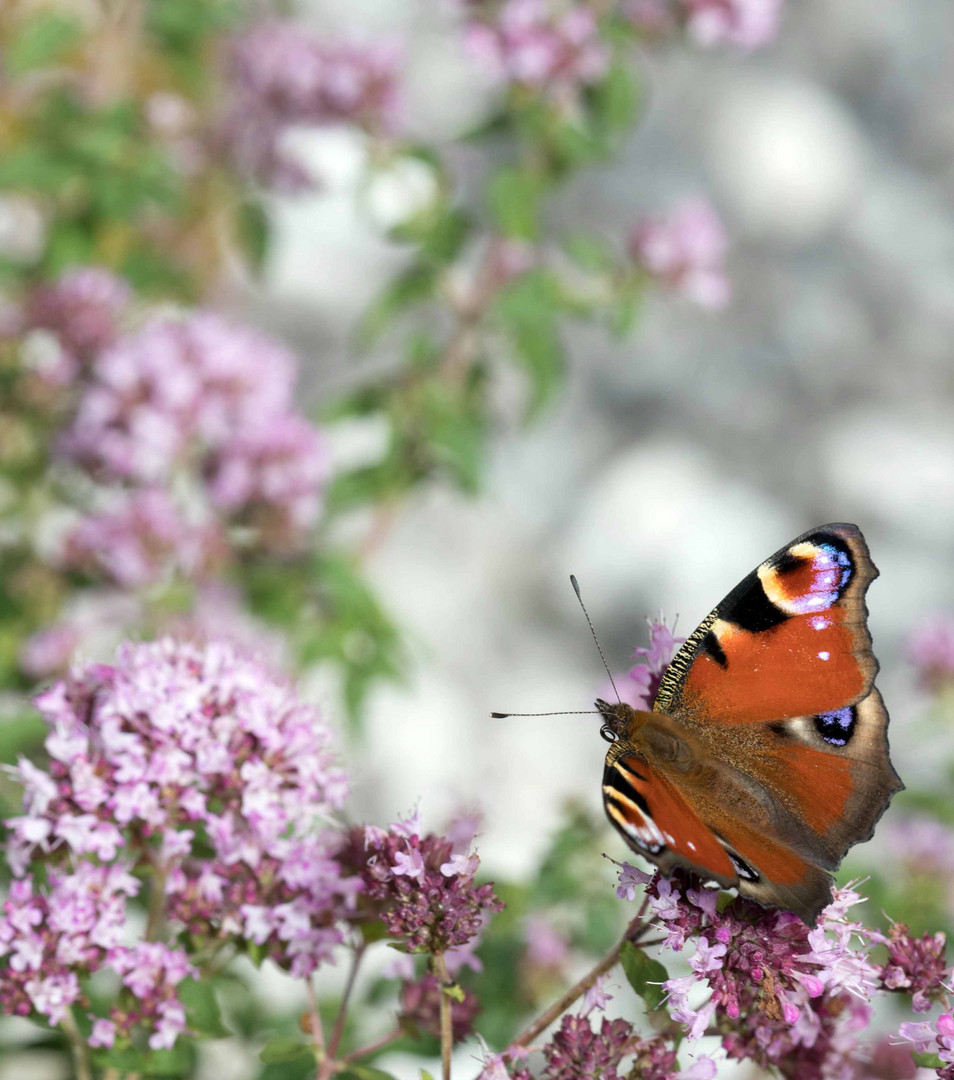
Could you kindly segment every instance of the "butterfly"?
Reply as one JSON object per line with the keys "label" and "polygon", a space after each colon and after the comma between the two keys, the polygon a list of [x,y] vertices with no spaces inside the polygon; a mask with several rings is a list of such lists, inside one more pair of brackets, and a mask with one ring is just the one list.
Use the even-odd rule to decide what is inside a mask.
{"label": "butterfly", "polygon": [[831,875],[851,846],[869,838],[893,794],[904,787],[890,762],[887,738],[888,715],[874,681],[878,669],[866,623],[865,593],[877,573],[861,531],[853,524],[829,524],[804,533],[763,562],[726,596],[684,643],[663,676],[650,712],[597,700],[605,738],[612,742],[606,756],[602,790],[606,815],[630,847],[668,873],[678,866],[767,906],[792,911],[811,926],[831,899]]}

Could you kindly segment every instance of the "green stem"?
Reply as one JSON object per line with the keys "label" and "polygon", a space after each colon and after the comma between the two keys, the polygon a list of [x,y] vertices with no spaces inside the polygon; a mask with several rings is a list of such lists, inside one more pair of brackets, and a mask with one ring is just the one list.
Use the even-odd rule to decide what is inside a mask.
{"label": "green stem", "polygon": [[60,1025],[70,1043],[76,1072],[76,1080],[94,1080],[87,1052],[87,1046],[79,1030],[72,1012],[67,1011]]}
{"label": "green stem", "polygon": [[[645,902],[640,912],[630,924],[620,941],[585,975],[548,1008],[511,1042],[511,1046],[527,1047],[577,1000],[591,988],[600,977],[612,969],[619,961],[623,944],[627,941],[636,943],[649,926],[640,921],[646,906]],[[654,942],[647,942],[640,945],[643,947]]]}
{"label": "green stem", "polygon": [[453,984],[449,978],[443,953],[436,953],[431,958],[431,965],[432,971],[438,981],[440,997],[439,1001],[440,1019],[442,1073],[442,1080],[451,1080],[452,1025],[451,1000],[446,991]]}
{"label": "green stem", "polygon": [[354,949],[350,968],[332,1033],[328,1043],[328,1055],[333,1058],[337,1052],[341,1039],[346,1019],[349,1002],[355,983],[358,969],[366,949],[366,943],[362,940]]}

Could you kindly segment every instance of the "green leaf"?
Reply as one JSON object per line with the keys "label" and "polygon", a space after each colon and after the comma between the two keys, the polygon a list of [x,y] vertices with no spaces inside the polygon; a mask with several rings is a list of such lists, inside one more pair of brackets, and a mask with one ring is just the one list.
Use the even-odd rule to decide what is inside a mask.
{"label": "green leaf", "polygon": [[426,1070],[422,1069],[420,1071],[420,1076],[419,1080],[434,1080],[432,1074]]}
{"label": "green leaf", "polygon": [[17,77],[32,69],[53,63],[61,57],[79,38],[81,27],[77,20],[68,16],[48,11],[28,20],[12,38],[4,56],[4,65],[9,75]]}
{"label": "green leaf", "polygon": [[172,1077],[183,1078],[189,1076],[194,1059],[194,1051],[180,1040],[180,1044],[170,1050],[153,1050],[149,1052],[142,1070],[142,1074],[147,1077]]}
{"label": "green leaf", "polygon": [[575,233],[565,240],[564,246],[567,253],[578,265],[584,269],[596,272],[607,271],[613,267],[613,256],[606,246],[602,239],[582,233]]}
{"label": "green leaf", "polygon": [[669,978],[668,972],[662,963],[648,956],[644,949],[640,949],[633,942],[625,941],[621,951],[621,963],[625,974],[634,991],[646,1001],[648,1007],[652,1010],[660,1008],[665,998],[665,992],[661,984]]}
{"label": "green leaf", "polygon": [[937,1053],[925,1052],[912,1052],[912,1058],[916,1066],[923,1068],[936,1069],[940,1069],[944,1067],[944,1063]]}
{"label": "green leaf", "polygon": [[544,187],[541,181],[536,175],[520,170],[508,168],[498,172],[489,183],[488,196],[491,211],[499,231],[505,236],[527,239],[535,239],[539,232],[539,210]]}
{"label": "green leaf", "polygon": [[465,993],[462,987],[456,983],[452,985],[443,987],[443,993],[452,1000],[462,1004],[465,999]]}
{"label": "green leaf", "polygon": [[295,1061],[305,1055],[314,1053],[314,1046],[295,1037],[289,1036],[278,1036],[268,1041],[259,1054],[260,1060],[266,1064],[277,1064]]}
{"label": "green leaf", "polygon": [[437,277],[434,267],[419,263],[411,266],[395,277],[365,314],[358,332],[359,343],[365,347],[374,343],[394,318],[409,308],[431,297],[435,288]]}
{"label": "green leaf", "polygon": [[636,113],[639,87],[633,72],[626,62],[618,62],[612,66],[606,78],[599,87],[596,93],[596,107],[600,119],[607,129],[615,131],[627,128],[631,125]]}
{"label": "green leaf", "polygon": [[34,713],[20,714],[5,720],[0,725],[0,763],[14,763],[20,754],[39,749],[47,732],[46,724]]}
{"label": "green leaf", "polygon": [[189,1029],[202,1036],[213,1038],[222,1038],[232,1034],[223,1024],[213,985],[210,981],[199,981],[188,977],[180,983],[178,989],[178,996],[186,1010]]}
{"label": "green leaf", "polygon": [[255,274],[260,274],[264,267],[271,237],[271,225],[269,217],[264,207],[260,202],[246,201],[239,208],[237,222],[238,235],[241,246],[251,268]]}
{"label": "green leaf", "polygon": [[526,368],[533,384],[533,396],[531,412],[538,410],[553,394],[563,370],[563,350],[559,339],[557,321],[560,300],[558,286],[544,269],[527,273],[509,283],[498,296],[495,310],[508,332],[517,357]]}
{"label": "green leaf", "polygon": [[335,1075],[343,1080],[395,1080],[394,1076],[390,1073],[372,1066],[357,1064],[349,1064],[348,1069]]}

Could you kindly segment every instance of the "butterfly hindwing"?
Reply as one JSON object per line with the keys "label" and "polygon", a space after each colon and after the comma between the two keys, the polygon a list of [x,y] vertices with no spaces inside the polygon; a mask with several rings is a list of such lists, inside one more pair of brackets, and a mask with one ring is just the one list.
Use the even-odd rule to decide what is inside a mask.
{"label": "butterfly hindwing", "polygon": [[623,746],[612,748],[607,756],[603,784],[604,804],[608,818],[632,848],[666,869],[676,865],[683,865],[728,886],[736,884],[736,873],[724,849],[670,779],[644,756],[620,751]]}

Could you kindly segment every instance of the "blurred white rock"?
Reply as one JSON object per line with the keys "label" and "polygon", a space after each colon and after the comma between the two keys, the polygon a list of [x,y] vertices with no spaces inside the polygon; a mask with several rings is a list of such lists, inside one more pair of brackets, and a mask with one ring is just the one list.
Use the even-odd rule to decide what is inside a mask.
{"label": "blurred white rock", "polygon": [[704,151],[721,196],[751,236],[801,245],[809,243],[836,225],[864,182],[865,152],[863,136],[846,108],[820,85],[776,73],[736,71],[725,77],[710,98],[710,112]]}
{"label": "blurred white rock", "polygon": [[[670,619],[679,611],[685,621],[680,625],[688,631],[754,566],[807,526],[783,499],[772,499],[729,476],[720,475],[710,463],[703,449],[688,442],[663,439],[635,447],[612,462],[582,501],[555,560],[572,567],[585,588],[590,612],[620,610],[635,595],[651,595]],[[634,627],[643,614],[655,613],[633,610]],[[563,600],[570,608],[575,602],[571,595]]]}
{"label": "blurred white rock", "polygon": [[[821,459],[828,465],[828,481],[835,492],[854,505],[869,507],[871,513],[893,523],[894,529],[921,544],[927,542],[948,555],[954,543],[954,435],[948,414],[896,405],[889,409],[859,408],[841,416],[827,436]],[[934,587],[929,579],[924,588]]]}
{"label": "blurred white rock", "polygon": [[433,167],[426,162],[412,156],[405,156],[397,159],[382,168],[373,169],[362,197],[371,219],[383,232],[410,221],[430,208],[438,195],[438,181]]}

